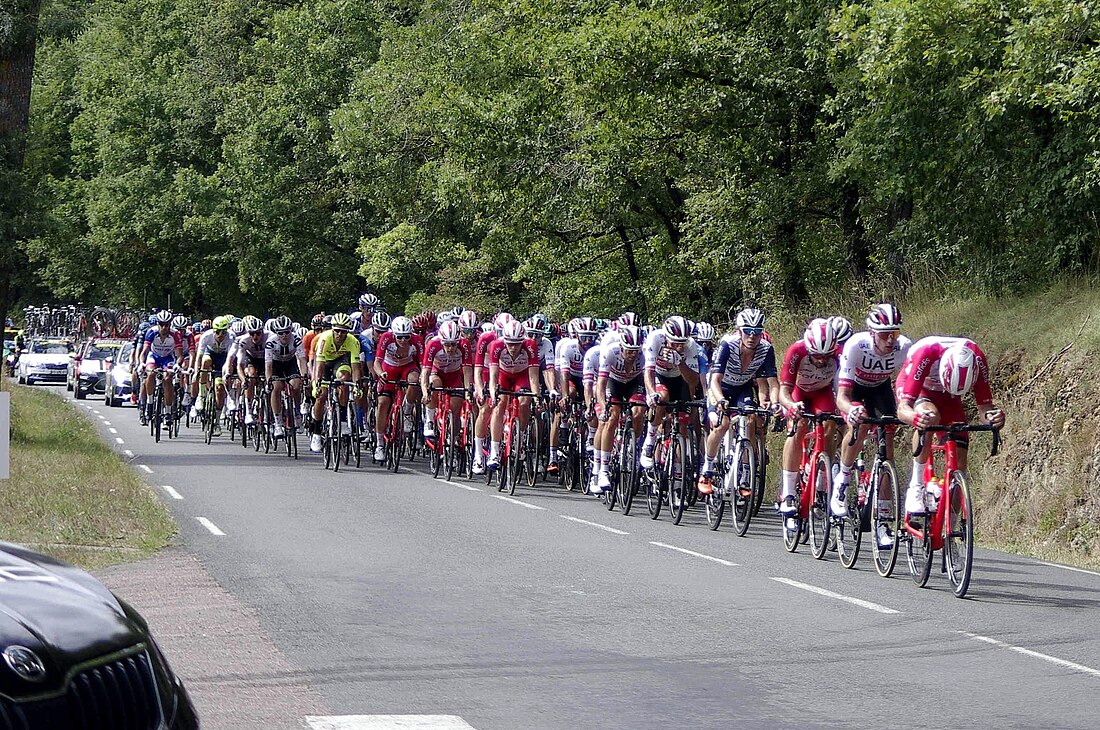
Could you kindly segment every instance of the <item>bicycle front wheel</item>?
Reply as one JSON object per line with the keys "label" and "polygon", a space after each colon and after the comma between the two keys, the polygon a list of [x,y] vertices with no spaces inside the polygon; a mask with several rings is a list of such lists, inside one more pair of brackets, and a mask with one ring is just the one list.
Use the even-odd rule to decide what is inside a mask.
{"label": "bicycle front wheel", "polygon": [[928,526],[931,522],[932,514],[921,518],[924,526],[920,532],[920,536],[909,535],[906,545],[907,561],[910,575],[917,587],[924,587],[927,583],[930,573],[933,553],[931,536]]}
{"label": "bicycle front wheel", "polygon": [[877,574],[883,577],[890,577],[894,570],[898,554],[900,534],[898,482],[893,462],[885,461],[879,464],[875,475],[872,480],[870,497],[871,505],[872,554]]}
{"label": "bicycle front wheel", "polygon": [[847,515],[842,518],[835,518],[833,527],[837,548],[842,565],[849,570],[854,567],[861,548],[863,507],[860,503],[860,495],[859,481],[861,474],[853,470],[851,474],[852,481],[847,488],[846,495]]}
{"label": "bicycle front wheel", "polygon": [[680,524],[687,506],[688,497],[687,493],[688,487],[685,477],[688,471],[685,464],[685,439],[678,435],[672,438],[666,464],[667,474],[667,480],[669,487],[669,509],[672,514],[674,526]]}
{"label": "bicycle front wheel", "polygon": [[623,515],[628,515],[632,506],[638,483],[638,469],[635,436],[632,427],[627,427],[623,437],[622,450],[620,456],[620,463],[618,487],[620,492],[619,498],[620,510]]}
{"label": "bicycle front wheel", "polygon": [[735,529],[738,536],[744,536],[753,517],[756,474],[755,450],[748,441],[740,440],[735,447],[733,461],[726,476],[725,487],[728,492]]}
{"label": "bicycle front wheel", "polygon": [[813,484],[809,486],[812,490],[809,519],[809,533],[811,545],[811,551],[815,559],[823,559],[828,549],[830,526],[828,508],[828,497],[830,477],[830,464],[828,456],[824,453],[820,453],[817,458],[813,478]]}
{"label": "bicycle front wheel", "polygon": [[968,483],[963,473],[955,471],[952,475],[948,497],[949,501],[940,509],[947,508],[948,512],[944,521],[944,550],[947,574],[956,597],[962,598],[966,595],[971,577],[973,553],[973,517],[971,497]]}

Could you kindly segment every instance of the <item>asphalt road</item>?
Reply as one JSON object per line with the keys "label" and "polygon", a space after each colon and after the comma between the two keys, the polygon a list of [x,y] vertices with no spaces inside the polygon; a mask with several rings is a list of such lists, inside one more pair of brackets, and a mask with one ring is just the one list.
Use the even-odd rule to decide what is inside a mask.
{"label": "asphalt road", "polygon": [[[855,570],[844,570],[834,554],[816,562],[805,547],[792,556],[784,551],[774,515],[755,521],[744,539],[725,526],[711,533],[697,508],[677,528],[665,517],[651,522],[642,503],[630,517],[608,512],[595,500],[548,486],[518,490],[513,502],[478,484],[432,480],[420,462],[394,476],[374,466],[333,474],[302,444],[302,459],[256,453],[222,439],[207,447],[196,430],[156,445],[131,408],[107,409],[98,397],[81,405],[111,443],[154,485],[180,525],[183,547],[197,557],[216,581],[252,612],[285,661],[215,678],[228,684],[252,681],[310,687],[332,715],[454,715],[477,730],[536,728],[918,727],[932,725],[990,727],[1095,727],[1100,713],[1100,575],[979,549],[969,597],[957,600],[935,569],[926,590],[913,586],[901,557],[895,578],[879,578],[865,553]],[[287,717],[287,727],[467,727],[459,724],[388,725],[378,719],[336,721]]]}

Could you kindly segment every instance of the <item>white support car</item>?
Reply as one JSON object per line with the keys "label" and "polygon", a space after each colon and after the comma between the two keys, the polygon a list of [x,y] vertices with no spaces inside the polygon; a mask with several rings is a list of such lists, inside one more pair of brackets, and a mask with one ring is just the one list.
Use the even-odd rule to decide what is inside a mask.
{"label": "white support car", "polygon": [[48,382],[65,383],[73,346],[68,340],[58,339],[36,339],[31,341],[20,356],[16,373],[19,384],[32,385],[37,382]]}

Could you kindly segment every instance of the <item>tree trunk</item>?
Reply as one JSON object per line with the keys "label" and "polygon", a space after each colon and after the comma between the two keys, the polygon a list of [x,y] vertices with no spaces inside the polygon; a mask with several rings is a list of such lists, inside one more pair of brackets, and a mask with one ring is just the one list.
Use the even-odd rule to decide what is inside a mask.
{"label": "tree trunk", "polygon": [[22,174],[36,43],[36,36],[41,0],[3,0],[4,14],[10,14],[12,22],[10,40],[0,47],[0,325],[7,319],[12,278],[17,261],[16,244],[22,238],[20,229],[24,212],[25,187]]}

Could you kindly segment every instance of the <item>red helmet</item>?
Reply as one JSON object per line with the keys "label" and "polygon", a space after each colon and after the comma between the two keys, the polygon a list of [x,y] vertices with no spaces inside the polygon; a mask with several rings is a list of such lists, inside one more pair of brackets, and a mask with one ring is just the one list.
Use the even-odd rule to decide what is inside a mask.
{"label": "red helmet", "polygon": [[818,318],[811,321],[804,332],[803,341],[810,355],[828,355],[835,352],[837,345],[836,333],[828,319]]}
{"label": "red helmet", "polygon": [[425,311],[413,317],[413,327],[415,330],[428,331],[436,329],[437,324],[436,313],[429,311]]}
{"label": "red helmet", "polygon": [[447,344],[453,344],[459,341],[461,334],[459,324],[452,320],[443,323],[439,328],[438,335],[442,343]]}

